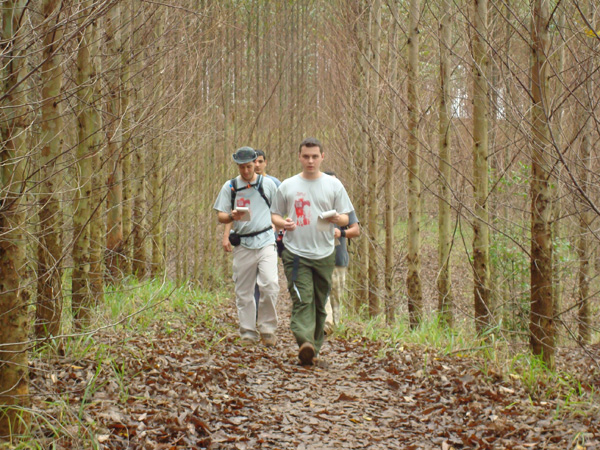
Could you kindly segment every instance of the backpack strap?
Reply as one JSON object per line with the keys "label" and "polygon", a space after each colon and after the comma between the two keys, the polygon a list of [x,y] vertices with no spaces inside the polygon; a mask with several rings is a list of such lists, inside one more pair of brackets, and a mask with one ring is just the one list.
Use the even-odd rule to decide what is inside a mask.
{"label": "backpack strap", "polygon": [[237,187],[236,178],[238,177],[234,177],[234,178],[230,180],[231,196],[231,210],[232,212],[235,208],[234,209],[235,203],[235,199],[237,191],[238,191]]}
{"label": "backpack strap", "polygon": [[[235,198],[238,191],[246,189],[252,185],[247,185],[237,189],[237,181],[236,183],[237,176],[236,178],[231,179],[229,184],[231,189],[231,210],[235,209]],[[267,198],[264,191],[262,182],[264,177],[260,174],[258,177],[257,183],[254,185],[260,194],[267,204],[270,209],[271,203]]]}
{"label": "backpack strap", "polygon": [[257,183],[257,188],[260,194],[263,198],[267,204],[269,208],[271,207],[271,203],[270,202],[267,198],[264,191],[263,186],[263,181],[264,177],[261,175],[258,176],[260,177]]}

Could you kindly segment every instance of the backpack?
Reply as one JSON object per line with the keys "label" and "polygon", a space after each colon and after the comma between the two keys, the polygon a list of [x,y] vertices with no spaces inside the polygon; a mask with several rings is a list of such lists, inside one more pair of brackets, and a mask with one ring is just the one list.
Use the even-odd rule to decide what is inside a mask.
{"label": "backpack", "polygon": [[242,190],[252,188],[250,187],[255,187],[258,191],[267,204],[270,209],[271,203],[267,198],[264,191],[262,182],[264,177],[260,174],[257,181],[255,185],[248,184],[240,188],[237,187],[236,177],[230,180],[231,196],[231,210],[235,209],[235,199],[237,192]]}

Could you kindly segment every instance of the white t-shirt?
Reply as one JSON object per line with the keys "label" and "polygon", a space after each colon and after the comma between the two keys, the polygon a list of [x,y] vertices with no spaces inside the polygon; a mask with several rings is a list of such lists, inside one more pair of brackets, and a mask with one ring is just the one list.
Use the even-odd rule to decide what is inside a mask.
{"label": "white t-shirt", "polygon": [[[257,180],[248,188],[240,190],[236,193],[235,202],[235,207],[248,207],[250,211],[251,220],[246,222],[238,221],[233,221],[233,230],[239,234],[244,234],[256,232],[268,228],[271,224],[271,217],[269,207],[264,199],[258,190],[256,183],[260,182],[257,176]],[[266,231],[255,236],[241,238],[241,246],[251,249],[259,249],[274,243],[275,239],[273,232]],[[227,181],[221,189],[213,207],[215,210],[227,213],[231,212],[231,196],[233,193],[230,181]],[[266,197],[272,203],[276,190],[276,186],[273,181],[265,177],[260,177],[262,180],[262,186]],[[237,189],[244,186],[244,182],[239,175],[235,180]]]}
{"label": "white t-shirt", "polygon": [[293,231],[286,231],[283,241],[287,249],[294,254],[310,259],[321,259],[331,255],[335,248],[334,239],[334,224],[330,225],[326,231],[318,231],[317,226],[317,221],[320,214],[327,211],[335,210],[340,214],[349,214],[354,208],[342,183],[336,178],[323,174],[319,178],[308,180],[298,174],[282,182],[278,189],[271,207],[271,212],[295,220],[297,228]]}

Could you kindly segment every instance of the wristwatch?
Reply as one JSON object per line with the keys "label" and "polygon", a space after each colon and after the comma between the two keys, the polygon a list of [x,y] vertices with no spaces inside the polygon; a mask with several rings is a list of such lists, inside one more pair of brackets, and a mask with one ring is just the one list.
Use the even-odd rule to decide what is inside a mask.
{"label": "wristwatch", "polygon": [[233,214],[230,212],[228,216],[232,223],[234,221]]}
{"label": "wristwatch", "polygon": [[345,229],[341,229],[340,232],[340,236],[345,238],[346,236],[346,231]]}

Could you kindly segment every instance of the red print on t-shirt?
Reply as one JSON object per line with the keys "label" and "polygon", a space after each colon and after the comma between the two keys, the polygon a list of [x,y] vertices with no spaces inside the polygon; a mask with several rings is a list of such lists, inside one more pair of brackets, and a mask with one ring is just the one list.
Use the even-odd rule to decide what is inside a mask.
{"label": "red print on t-shirt", "polygon": [[250,205],[250,200],[242,197],[236,200],[238,208],[239,207],[246,207]]}
{"label": "red print on t-shirt", "polygon": [[[310,212],[310,201],[308,201],[303,198],[299,198],[295,200],[296,225],[302,227],[300,226],[310,225],[311,221]],[[308,206],[308,208],[304,207]]]}

